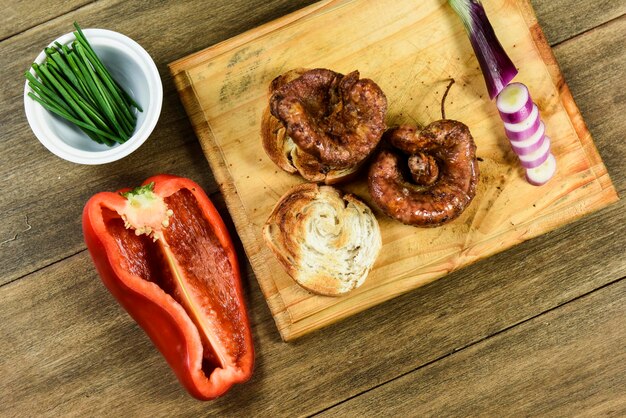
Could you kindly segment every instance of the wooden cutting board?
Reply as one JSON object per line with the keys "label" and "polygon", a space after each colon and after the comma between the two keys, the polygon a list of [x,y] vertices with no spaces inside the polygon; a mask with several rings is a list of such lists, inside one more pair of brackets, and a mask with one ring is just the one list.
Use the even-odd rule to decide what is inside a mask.
{"label": "wooden cutting board", "polygon": [[[170,64],[178,91],[218,183],[257,278],[283,339],[288,341],[425,284],[469,264],[572,221],[618,200],[617,194],[527,0],[486,0],[482,1],[502,43],[520,70],[516,80],[527,84],[541,112],[558,164],[558,173],[546,186],[534,187],[524,181],[524,173],[507,142],[494,103],[489,100],[478,64],[459,19],[443,0],[337,0],[318,3]],[[374,209],[382,230],[383,249],[364,286],[346,296],[337,298],[312,295],[298,286],[284,271],[262,240],[262,226],[280,196],[303,179],[279,170],[263,152],[260,137],[260,120],[267,103],[267,86],[278,75],[294,67],[323,67],[346,73],[358,68],[362,77],[374,79],[388,96],[388,126],[404,123],[426,124],[440,118],[440,101],[449,76],[457,80],[447,99],[446,116],[467,123],[476,139],[481,177],[476,197],[460,218],[440,228],[424,229],[405,226],[382,215],[372,203],[363,179],[339,187],[360,197]]]}

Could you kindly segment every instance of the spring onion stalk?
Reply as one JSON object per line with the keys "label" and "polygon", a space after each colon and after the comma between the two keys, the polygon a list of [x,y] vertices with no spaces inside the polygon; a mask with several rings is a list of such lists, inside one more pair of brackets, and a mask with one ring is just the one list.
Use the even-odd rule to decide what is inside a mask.
{"label": "spring onion stalk", "polygon": [[121,86],[114,80],[93,49],[77,23],[74,23],[76,40],[70,46],[57,43],[45,49],[46,58],[42,64],[32,64],[34,75],[28,71],[24,73],[31,91],[28,96],[51,112],[63,118],[77,126],[94,141],[111,146],[117,143],[123,143],[131,137],[136,125],[137,119],[134,110],[144,111]]}
{"label": "spring onion stalk", "polygon": [[497,38],[480,0],[447,0],[450,5],[462,21],[480,65],[491,100],[497,97],[496,104],[505,128],[505,134],[526,172],[526,179],[531,185],[540,186],[548,182],[556,171],[556,160],[551,152],[550,141],[545,132],[545,126],[540,117],[537,105],[533,102],[527,87],[521,83],[510,83],[518,72]]}
{"label": "spring onion stalk", "polygon": [[504,50],[498,39],[490,23],[480,0],[448,0],[448,2],[460,18],[463,23],[480,65],[486,83],[490,98],[494,99],[507,84],[516,76],[518,71]]}

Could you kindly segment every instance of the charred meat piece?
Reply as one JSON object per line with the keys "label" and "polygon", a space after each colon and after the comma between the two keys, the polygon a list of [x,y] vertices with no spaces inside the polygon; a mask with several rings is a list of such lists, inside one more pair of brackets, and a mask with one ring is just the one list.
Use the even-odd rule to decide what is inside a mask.
{"label": "charred meat piece", "polygon": [[378,85],[369,79],[359,79],[358,71],[343,75],[327,69],[294,70],[274,80],[271,85],[270,112],[285,127],[285,134],[301,152],[312,156],[327,170],[345,170],[356,167],[366,159],[378,144],[386,127],[385,118],[387,107],[386,97]]}
{"label": "charred meat piece", "polygon": [[470,203],[475,195],[479,174],[475,143],[467,126],[457,121],[444,119],[432,123],[423,129],[410,126],[403,126],[389,130],[384,137],[396,150],[382,150],[374,159],[369,171],[368,182],[370,192],[376,204],[389,216],[409,225],[424,227],[432,227],[441,225],[458,217]]}

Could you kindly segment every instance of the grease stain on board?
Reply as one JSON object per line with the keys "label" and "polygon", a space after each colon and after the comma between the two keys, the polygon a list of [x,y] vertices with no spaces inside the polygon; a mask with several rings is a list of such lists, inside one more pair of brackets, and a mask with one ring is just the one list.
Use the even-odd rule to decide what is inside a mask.
{"label": "grease stain on board", "polygon": [[235,80],[230,79],[228,74],[225,81],[220,90],[219,97],[220,102],[223,103],[233,101],[240,97],[240,96],[252,86],[253,80],[252,76],[249,74],[245,74]]}
{"label": "grease stain on board", "polygon": [[[254,49],[246,47],[237,51],[231,56],[226,65],[226,71],[223,84],[220,89],[219,96],[219,101],[223,104],[237,100],[257,82],[255,74],[259,74],[256,70],[261,66],[261,61],[260,57],[264,50],[261,48]],[[242,66],[243,62],[247,64]]]}
{"label": "grease stain on board", "polygon": [[239,64],[248,60],[252,58],[256,58],[260,56],[263,51],[262,48],[251,50],[251,47],[244,47],[233,54],[228,63],[226,68],[232,68]]}

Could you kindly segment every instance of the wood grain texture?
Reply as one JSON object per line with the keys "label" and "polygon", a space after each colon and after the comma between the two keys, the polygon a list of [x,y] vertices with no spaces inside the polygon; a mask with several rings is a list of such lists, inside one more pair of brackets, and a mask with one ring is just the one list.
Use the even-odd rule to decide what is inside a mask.
{"label": "wood grain texture", "polygon": [[[425,284],[459,268],[555,228],[618,200],[605,168],[528,2],[485,2],[502,43],[515,61],[524,61],[517,80],[527,83],[540,109],[559,167],[556,177],[541,189],[528,185],[512,151],[508,147],[495,106],[484,101],[484,83],[460,21],[450,19],[450,9],[437,1],[402,4],[360,1],[326,1],[310,7],[173,63],[170,67],[192,123],[226,199],[232,217],[284,340],[292,339]],[[475,200],[460,218],[440,228],[422,229],[402,225],[377,212],[383,238],[383,249],[365,284],[345,297],[331,298],[311,294],[299,286],[284,272],[263,242],[262,227],[279,197],[303,179],[281,172],[264,153],[259,139],[261,116],[267,106],[267,85],[278,74],[295,67],[323,67],[346,73],[359,68],[363,77],[373,78],[386,93],[389,101],[388,126],[404,123],[423,124],[438,118],[438,101],[447,77],[455,77],[464,88],[452,91],[447,113],[469,125],[477,144],[481,176]],[[341,186],[374,207],[363,179]]]}
{"label": "wood grain texture", "polygon": [[2,4],[2,25],[0,25],[0,40],[3,40],[18,33],[23,32],[56,17],[61,16],[90,3],[95,0],[74,0],[70,1],[64,0],[51,0],[46,2],[45,6],[38,2],[22,1],[15,0],[11,1],[5,0]]}
{"label": "wood grain texture", "polygon": [[[345,402],[321,415],[325,417],[386,416],[533,416],[626,416],[626,360],[624,319],[626,315],[626,278],[566,305],[557,310],[539,316],[489,339],[401,377],[354,400]],[[402,396],[408,392],[414,396]]]}
{"label": "wood grain texture", "polygon": [[626,14],[626,2],[622,1],[608,0],[601,0],[592,2],[582,1],[568,1],[566,4],[558,1],[537,1],[535,0],[531,2],[536,10],[539,22],[543,29],[550,44],[553,45],[576,36],[586,31],[610,21]]}

